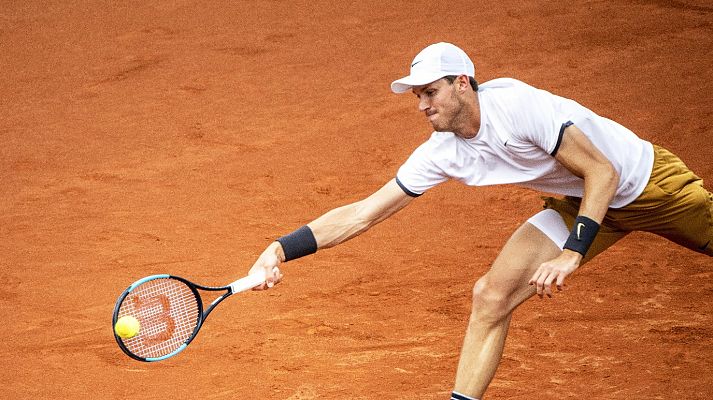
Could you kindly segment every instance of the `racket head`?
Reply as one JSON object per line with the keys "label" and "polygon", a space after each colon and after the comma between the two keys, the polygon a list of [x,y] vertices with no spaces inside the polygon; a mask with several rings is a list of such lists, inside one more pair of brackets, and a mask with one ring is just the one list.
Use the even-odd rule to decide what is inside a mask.
{"label": "racket head", "polygon": [[163,360],[180,353],[193,339],[199,331],[204,318],[202,301],[195,284],[181,277],[164,274],[145,277],[133,283],[118,298],[113,312],[112,329],[122,316],[132,316],[138,319],[140,326],[138,334],[131,338],[122,338],[114,332],[114,336],[120,348],[130,357],[140,361],[151,362]]}

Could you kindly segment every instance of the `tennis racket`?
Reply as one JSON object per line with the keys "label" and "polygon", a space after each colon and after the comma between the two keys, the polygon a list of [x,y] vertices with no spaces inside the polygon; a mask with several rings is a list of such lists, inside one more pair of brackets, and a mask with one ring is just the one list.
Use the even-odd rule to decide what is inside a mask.
{"label": "tennis racket", "polygon": [[[120,348],[130,357],[137,360],[147,362],[161,361],[176,355],[186,348],[196,336],[209,314],[218,304],[231,295],[251,289],[264,283],[266,279],[263,273],[250,274],[224,287],[209,287],[196,284],[180,277],[166,274],[149,276],[132,283],[118,298],[113,313],[112,327],[116,325],[118,319],[125,316],[133,316],[140,322],[139,334],[130,338],[122,338],[114,332],[114,336]],[[199,290],[212,292],[223,291],[205,310]]]}

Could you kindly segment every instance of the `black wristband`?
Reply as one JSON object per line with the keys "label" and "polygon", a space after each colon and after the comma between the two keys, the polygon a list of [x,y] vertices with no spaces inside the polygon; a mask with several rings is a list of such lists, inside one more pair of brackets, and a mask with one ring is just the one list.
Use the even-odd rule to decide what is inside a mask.
{"label": "black wristband", "polygon": [[309,227],[306,225],[301,227],[293,232],[276,240],[281,244],[285,257],[285,261],[289,261],[295,259],[317,252],[317,243],[313,233]]}
{"label": "black wristband", "polygon": [[583,256],[585,256],[593,242],[601,226],[595,221],[587,217],[581,215],[576,217],[572,230],[567,240],[564,245],[564,249],[567,249],[575,251],[579,253]]}

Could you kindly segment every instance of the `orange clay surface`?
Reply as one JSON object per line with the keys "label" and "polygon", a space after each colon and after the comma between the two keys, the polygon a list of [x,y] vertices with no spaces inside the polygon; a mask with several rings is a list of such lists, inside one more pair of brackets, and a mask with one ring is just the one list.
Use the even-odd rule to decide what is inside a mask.
{"label": "orange clay surface", "polygon": [[[469,188],[456,183],[442,184],[389,220],[351,242],[284,265],[285,281],[270,291],[235,295],[216,309],[193,344],[177,357],[154,365],[132,361],[120,351],[112,336],[111,317],[115,299],[133,280],[149,274],[171,273],[208,285],[224,285],[244,275],[267,243],[335,207],[364,198],[390,179],[409,155],[432,131],[411,94],[396,96],[389,91],[390,81],[406,74],[412,57],[427,44],[438,41],[455,42],[473,56],[479,81],[511,76],[577,101],[675,152],[708,182],[713,181],[713,7],[708,0],[515,1],[486,2],[382,1],[60,1],[4,1],[0,9],[0,316],[3,326],[0,347],[2,398],[81,399],[448,399],[470,308],[471,290],[513,230],[542,206],[537,193],[512,187]],[[708,399],[713,397],[713,261],[649,234],[633,234],[572,276],[565,291],[548,300],[531,299],[515,312],[503,358],[487,399]]]}

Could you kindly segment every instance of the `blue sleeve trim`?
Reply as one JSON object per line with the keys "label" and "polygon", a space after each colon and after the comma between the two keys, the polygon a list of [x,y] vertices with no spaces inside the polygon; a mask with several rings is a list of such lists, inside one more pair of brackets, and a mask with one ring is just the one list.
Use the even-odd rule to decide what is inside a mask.
{"label": "blue sleeve trim", "polygon": [[567,121],[561,125],[556,145],[554,149],[550,154],[554,157],[557,153],[561,144],[563,137],[564,132],[567,127],[574,125],[575,124],[571,121]]}
{"label": "blue sleeve trim", "polygon": [[405,185],[400,181],[398,177],[396,177],[396,182],[401,189],[409,196],[414,197],[418,197],[422,195],[422,193],[420,194],[412,192],[412,191],[405,187]]}

